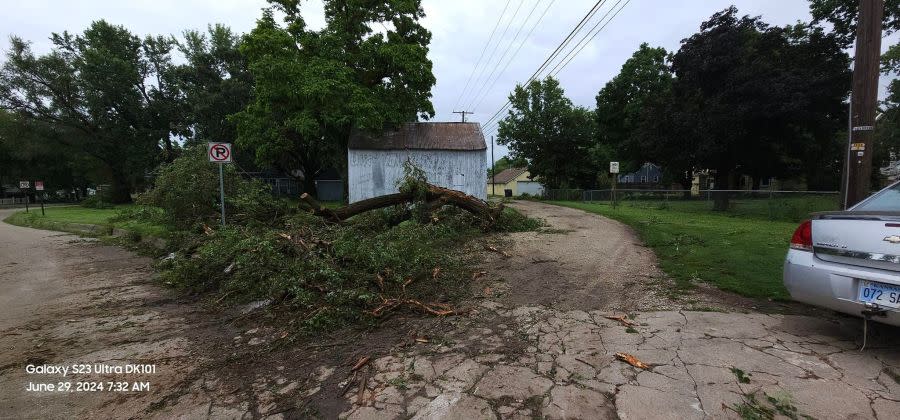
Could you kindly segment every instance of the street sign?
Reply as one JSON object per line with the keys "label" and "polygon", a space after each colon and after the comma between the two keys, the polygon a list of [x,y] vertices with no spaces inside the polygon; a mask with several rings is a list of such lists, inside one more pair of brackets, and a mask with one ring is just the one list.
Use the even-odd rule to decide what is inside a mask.
{"label": "street sign", "polygon": [[232,162],[232,145],[229,143],[208,142],[208,152],[209,162],[218,163],[219,170],[219,174],[221,221],[222,225],[225,226],[225,218],[224,177],[223,164]]}
{"label": "street sign", "polygon": [[36,191],[44,191],[44,185],[43,181],[35,181],[34,186]]}
{"label": "street sign", "polygon": [[610,173],[615,174],[619,173],[619,162],[610,162],[610,170],[609,168]]}
{"label": "street sign", "polygon": [[20,181],[19,184],[19,188],[22,189],[26,189],[30,188],[30,182],[28,181]]}
{"label": "street sign", "polygon": [[210,162],[219,163],[232,163],[232,145],[229,143],[224,143],[208,142],[208,156]]}

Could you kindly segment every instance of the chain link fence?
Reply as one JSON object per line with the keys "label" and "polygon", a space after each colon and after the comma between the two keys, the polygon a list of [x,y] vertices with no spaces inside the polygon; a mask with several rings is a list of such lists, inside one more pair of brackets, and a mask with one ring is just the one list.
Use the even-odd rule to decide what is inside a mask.
{"label": "chain link fence", "polygon": [[[633,189],[603,190],[552,189],[545,191],[544,199],[554,201],[579,201],[606,205],[697,213],[723,213],[736,216],[786,221],[801,221],[812,212],[840,210],[840,194],[836,191],[789,191],[767,190],[658,190]],[[716,211],[716,200],[727,203],[727,210]]]}

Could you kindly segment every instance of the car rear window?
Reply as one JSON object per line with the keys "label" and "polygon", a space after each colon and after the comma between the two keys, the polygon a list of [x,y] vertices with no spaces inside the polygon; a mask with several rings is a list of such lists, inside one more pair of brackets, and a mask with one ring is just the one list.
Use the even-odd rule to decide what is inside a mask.
{"label": "car rear window", "polygon": [[855,211],[861,210],[866,211],[900,211],[900,183],[898,183],[885,190],[878,193],[851,210]]}

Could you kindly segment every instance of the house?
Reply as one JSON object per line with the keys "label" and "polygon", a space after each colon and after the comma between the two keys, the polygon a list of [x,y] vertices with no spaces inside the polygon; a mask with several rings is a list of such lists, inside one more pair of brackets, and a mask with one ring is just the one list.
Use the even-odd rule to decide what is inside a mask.
{"label": "house", "polygon": [[621,184],[644,185],[652,185],[659,184],[662,177],[662,170],[660,166],[652,163],[646,162],[636,171],[631,173],[621,174],[618,177],[618,183]]}
{"label": "house", "polygon": [[353,131],[348,142],[348,167],[349,201],[353,202],[398,192],[398,183],[404,177],[404,163],[408,161],[424,170],[428,182],[443,187],[461,191],[482,200],[486,199],[485,177],[487,172],[486,145],[479,123],[443,122],[435,123],[416,122],[403,124],[396,129],[375,135],[361,131]]}
{"label": "house", "polygon": [[498,173],[493,177],[488,176],[487,183],[488,195],[518,196],[524,194],[534,195],[536,196],[543,195],[544,189],[538,180],[532,177],[526,168],[508,168]]}

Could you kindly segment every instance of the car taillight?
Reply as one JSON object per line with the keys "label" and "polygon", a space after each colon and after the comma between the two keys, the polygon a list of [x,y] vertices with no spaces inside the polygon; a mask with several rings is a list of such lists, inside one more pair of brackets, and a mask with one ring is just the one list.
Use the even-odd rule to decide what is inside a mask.
{"label": "car taillight", "polygon": [[798,226],[791,239],[790,248],[805,251],[812,251],[813,246],[812,241],[812,224],[810,220],[806,220]]}

